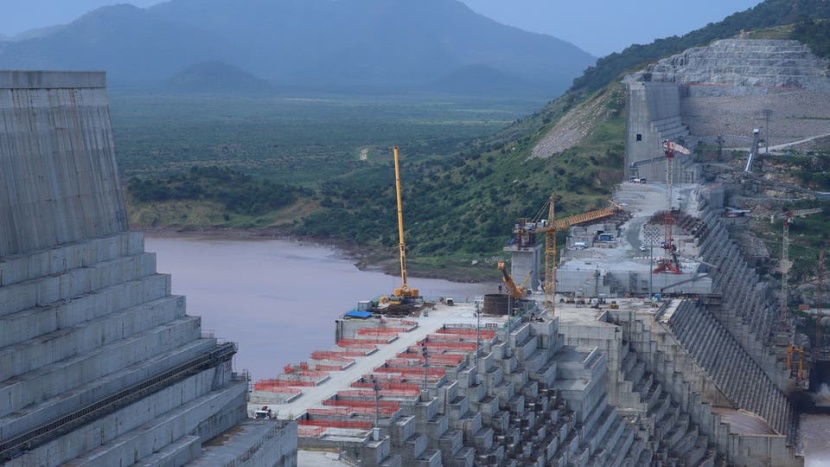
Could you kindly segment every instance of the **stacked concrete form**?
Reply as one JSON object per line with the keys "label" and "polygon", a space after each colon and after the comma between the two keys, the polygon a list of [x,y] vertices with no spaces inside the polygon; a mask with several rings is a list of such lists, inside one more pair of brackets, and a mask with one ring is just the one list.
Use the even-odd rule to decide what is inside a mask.
{"label": "stacked concrete form", "polygon": [[[245,420],[247,383],[231,371],[235,345],[202,337],[199,317],[186,315],[185,297],[171,295],[170,276],[156,273],[155,255],[144,251],[143,236],[128,230],[116,163],[103,73],[25,72],[0,72],[0,325],[0,461],[13,465],[181,465],[199,460],[206,443]],[[222,440],[231,446],[221,451],[227,462],[239,465],[277,465],[295,463],[296,449],[278,444],[282,452],[262,440],[290,438],[291,426],[270,422],[270,426],[239,430],[243,435]]]}
{"label": "stacked concrete form", "polygon": [[[315,385],[334,384],[333,394],[298,411],[299,404],[290,404],[320,393],[307,385],[307,378],[293,378],[294,368],[278,380],[303,392],[287,404],[268,405],[282,417],[296,418],[300,425],[300,448],[339,451],[344,458],[361,465],[449,466],[591,465],[634,466],[650,464],[654,456],[645,439],[640,439],[608,401],[605,383],[608,359],[597,348],[564,348],[558,329],[559,320],[547,318],[532,306],[512,318],[487,316],[481,328],[462,318],[473,315],[473,304],[462,304],[431,311],[429,318],[415,319],[414,323],[430,327],[402,327],[394,320],[343,320],[338,326],[346,342],[339,343],[355,350],[362,339],[370,346],[361,357],[351,350],[355,362],[336,368],[327,365],[328,375],[317,375]],[[253,410],[268,401],[267,390],[285,394],[284,384],[265,383],[255,385]],[[336,372],[354,372],[368,362],[370,370],[345,387],[338,387]],[[301,368],[320,368],[320,351]],[[384,331],[389,329],[399,329],[394,337]],[[395,356],[384,360],[380,356],[390,354]],[[271,402],[283,400],[278,394]]]}

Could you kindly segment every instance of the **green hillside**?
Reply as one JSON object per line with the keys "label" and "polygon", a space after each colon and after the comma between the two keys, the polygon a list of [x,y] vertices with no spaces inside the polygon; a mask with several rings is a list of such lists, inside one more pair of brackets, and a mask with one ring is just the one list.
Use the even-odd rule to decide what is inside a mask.
{"label": "green hillside", "polygon": [[[489,260],[501,254],[517,217],[532,217],[554,191],[557,197],[557,216],[566,216],[605,206],[615,185],[623,178],[625,89],[619,81],[623,74],[685,48],[766,28],[764,33],[799,38],[820,51],[827,31],[818,20],[830,17],[830,5],[820,0],[792,2],[783,0],[771,0],[684,36],[662,39],[645,46],[636,45],[602,59],[577,79],[567,93],[533,114],[518,119],[498,133],[456,145],[457,152],[430,151],[431,145],[392,143],[401,145],[404,213],[407,236],[408,263],[415,273],[443,276],[470,277],[492,273],[494,266]],[[370,262],[395,261],[397,249],[396,209],[391,149],[376,148],[374,162],[342,173],[316,185],[316,193],[302,205],[308,208],[289,223],[273,222],[284,233],[316,238],[374,252]],[[547,158],[533,157],[534,148],[541,144],[553,144],[579,133],[578,143]]]}

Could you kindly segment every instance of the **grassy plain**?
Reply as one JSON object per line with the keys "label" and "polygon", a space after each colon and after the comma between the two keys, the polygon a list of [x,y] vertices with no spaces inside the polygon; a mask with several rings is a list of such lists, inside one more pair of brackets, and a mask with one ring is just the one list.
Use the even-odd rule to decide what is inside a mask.
{"label": "grassy plain", "polygon": [[142,95],[111,91],[110,105],[119,165],[126,178],[133,176],[160,176],[187,169],[194,165],[215,165],[265,177],[275,182],[313,187],[326,180],[365,169],[378,159],[389,158],[391,145],[399,145],[410,156],[444,155],[457,152],[461,144],[496,132],[517,119],[544,105],[540,101],[434,96],[430,97],[392,96],[387,97],[335,96],[298,97],[286,96],[196,96]]}

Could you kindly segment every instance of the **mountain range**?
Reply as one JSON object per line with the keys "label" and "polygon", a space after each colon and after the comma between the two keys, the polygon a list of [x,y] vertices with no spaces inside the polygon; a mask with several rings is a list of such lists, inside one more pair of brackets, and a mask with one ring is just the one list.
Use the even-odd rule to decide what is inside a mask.
{"label": "mountain range", "polygon": [[107,70],[111,88],[156,86],[198,63],[218,62],[278,86],[331,91],[426,91],[523,94],[553,97],[563,92],[596,58],[566,41],[505,26],[478,14],[456,0],[173,0],[144,9],[125,4],[99,8],[62,27],[45,30],[32,37],[0,42],[0,68],[26,69]]}

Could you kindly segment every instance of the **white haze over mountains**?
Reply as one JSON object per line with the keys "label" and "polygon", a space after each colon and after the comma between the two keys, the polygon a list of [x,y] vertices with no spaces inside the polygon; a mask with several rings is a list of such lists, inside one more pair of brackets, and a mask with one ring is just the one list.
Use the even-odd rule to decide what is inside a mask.
{"label": "white haze over mountains", "polygon": [[[638,0],[634,2],[622,2],[603,0],[582,0],[577,2],[558,0],[460,0],[475,11],[499,22],[532,32],[547,34],[567,41],[595,56],[602,56],[622,49],[634,43],[647,44],[658,38],[684,34],[713,22],[717,22],[733,13],[745,10],[759,4],[760,0],[699,0],[695,2],[668,2],[664,0]],[[32,29],[65,24],[98,7],[122,3],[130,3],[140,7],[146,7],[164,2],[157,0],[0,0],[0,35],[13,36]]]}

